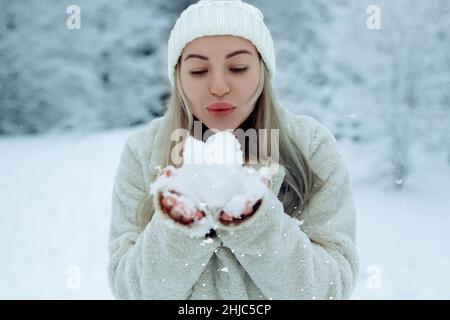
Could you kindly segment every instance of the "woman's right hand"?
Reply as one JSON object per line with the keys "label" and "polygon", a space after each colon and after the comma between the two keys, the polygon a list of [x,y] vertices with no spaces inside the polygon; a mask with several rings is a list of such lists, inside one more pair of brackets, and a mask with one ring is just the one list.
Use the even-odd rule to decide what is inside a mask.
{"label": "woman's right hand", "polygon": [[[180,195],[179,193],[173,190],[169,190],[169,192],[166,192],[164,195],[160,193],[159,199],[161,207],[164,213],[168,214],[175,221],[185,225],[188,225],[205,217],[206,213],[200,210],[195,210],[189,209],[184,205],[182,201],[179,201]],[[172,174],[169,167],[162,172],[166,177],[170,177]]]}
{"label": "woman's right hand", "polygon": [[161,193],[160,198],[160,204],[162,209],[164,213],[168,214],[172,219],[184,225],[188,225],[203,218],[206,214],[202,211],[198,210],[192,211],[193,210],[188,210],[182,202],[178,201],[179,195],[176,191],[171,190],[169,193],[164,196]]}

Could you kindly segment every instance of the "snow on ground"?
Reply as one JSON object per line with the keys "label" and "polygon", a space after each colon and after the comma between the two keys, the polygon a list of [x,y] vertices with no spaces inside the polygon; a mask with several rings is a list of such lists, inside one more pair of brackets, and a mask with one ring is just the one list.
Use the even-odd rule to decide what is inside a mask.
{"label": "snow on ground", "polygon": [[[107,239],[109,227],[110,197],[114,175],[119,159],[121,149],[130,131],[117,131],[86,136],[70,134],[58,137],[0,138],[0,164],[2,168],[0,176],[0,298],[38,298],[85,299],[111,298],[107,284],[106,272],[107,252]],[[80,285],[78,290],[75,282],[79,270]]]}
{"label": "snow on ground", "polygon": [[[127,137],[143,126],[87,135],[73,134],[28,137],[0,138],[0,281],[0,299],[111,299],[106,273],[111,189],[121,150]],[[379,157],[369,156],[379,151],[379,146],[356,146],[340,143],[351,173],[358,213],[357,245],[360,256],[361,270],[352,299],[450,299],[450,235],[447,229],[450,225],[448,193],[450,187],[449,168],[443,161],[431,160],[426,156],[414,158],[414,171],[403,192],[392,191],[376,179]]]}
{"label": "snow on ground", "polygon": [[349,146],[341,143],[341,148],[347,161],[351,173],[358,216],[357,247],[360,258],[360,272],[352,299],[450,299],[450,235],[448,231],[450,224],[448,192],[450,188],[450,172],[448,164],[438,158],[432,159],[420,150],[412,150],[412,159],[413,171],[407,181],[403,191],[394,191],[392,187],[373,178],[383,170],[378,157],[369,155],[379,153],[379,146]]}

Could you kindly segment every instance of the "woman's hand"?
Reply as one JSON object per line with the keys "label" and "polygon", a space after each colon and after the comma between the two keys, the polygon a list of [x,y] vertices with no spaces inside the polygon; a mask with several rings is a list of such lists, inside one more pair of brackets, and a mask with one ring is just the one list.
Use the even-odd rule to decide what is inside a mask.
{"label": "woman's hand", "polygon": [[[199,220],[206,216],[205,212],[198,210],[193,210],[187,207],[182,200],[182,196],[177,192],[173,190],[168,190],[170,191],[164,193],[164,196],[161,192],[159,198],[161,207],[164,213],[168,214],[173,220],[182,224],[187,225]],[[170,168],[165,168],[161,174],[167,177],[173,176]]]}
{"label": "woman's hand", "polygon": [[[162,211],[167,214],[174,220],[184,225],[190,225],[204,218],[211,218],[224,225],[239,224],[254,214],[260,206],[265,188],[270,186],[271,180],[265,175],[258,172],[254,172],[243,170],[241,172],[228,175],[224,174],[223,170],[214,169],[209,171],[204,168],[198,172],[196,167],[190,167],[183,171],[184,167],[178,169],[171,166],[168,166],[161,171],[160,178],[167,180],[162,185],[167,187],[158,188],[158,198]],[[222,200],[219,196],[210,200],[207,195],[213,191],[207,187],[211,184],[214,185],[215,178],[221,180],[220,188],[215,189],[213,195],[223,194]],[[215,208],[221,208],[219,213],[213,217],[209,214],[209,209],[217,212]],[[187,183],[191,177],[197,177],[191,184]],[[180,190],[185,190],[182,195],[177,190],[180,186]],[[205,188],[205,194],[199,196],[203,188]],[[234,187],[237,182],[241,186],[237,189]],[[224,179],[228,179],[227,183],[222,183]],[[172,179],[174,179],[178,182],[174,184]],[[259,183],[258,179],[264,183]],[[194,192],[190,196],[190,191]],[[198,199],[202,199],[200,203]]]}
{"label": "woman's hand", "polygon": [[198,210],[190,210],[180,199],[180,194],[173,190],[170,190],[165,196],[161,194],[160,199],[160,204],[162,209],[164,213],[168,214],[172,219],[184,225],[188,225],[203,218],[206,214],[202,211]]}
{"label": "woman's hand", "polygon": [[[234,216],[230,213],[228,213],[224,210],[222,210],[219,214],[219,220],[222,224],[227,225],[232,224],[237,225],[241,223],[245,220],[251,217],[257,210],[261,204],[262,200],[262,199],[251,201],[253,200],[247,200],[245,206],[245,207],[240,216],[236,217]],[[262,180],[269,188],[270,184],[270,180],[265,178],[261,177]]]}
{"label": "woman's hand", "polygon": [[260,205],[262,201],[262,199],[260,199],[256,201],[248,201],[247,200],[246,207],[240,216],[236,218],[232,215],[222,210],[219,215],[219,220],[222,224],[226,225],[233,224],[237,225],[241,223],[245,220],[250,217],[256,212]]}

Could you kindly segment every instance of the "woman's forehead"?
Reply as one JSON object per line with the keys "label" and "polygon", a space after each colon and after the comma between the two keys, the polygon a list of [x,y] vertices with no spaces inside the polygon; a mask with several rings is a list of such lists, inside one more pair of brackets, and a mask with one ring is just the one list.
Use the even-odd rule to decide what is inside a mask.
{"label": "woman's forehead", "polygon": [[229,35],[220,35],[218,36],[206,36],[195,39],[187,44],[183,51],[182,56],[184,57],[190,54],[196,54],[208,56],[224,56],[236,50],[246,50],[250,52],[254,55],[256,54],[256,49],[252,43],[248,40],[241,37]]}

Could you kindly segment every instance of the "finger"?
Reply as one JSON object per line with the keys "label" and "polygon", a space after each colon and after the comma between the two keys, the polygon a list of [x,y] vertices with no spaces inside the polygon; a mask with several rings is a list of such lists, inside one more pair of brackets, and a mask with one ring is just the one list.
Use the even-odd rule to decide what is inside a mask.
{"label": "finger", "polygon": [[168,209],[165,203],[164,198],[163,196],[160,196],[159,201],[161,207],[163,212],[167,213],[170,211],[169,207]]}
{"label": "finger", "polygon": [[194,213],[189,213],[185,212],[181,217],[179,222],[184,223],[182,224],[188,225],[197,221],[201,219],[207,215],[203,212],[201,211],[197,211]]}
{"label": "finger", "polygon": [[181,215],[181,222],[185,224],[188,224],[193,222],[193,216],[186,214],[186,213]]}
{"label": "finger", "polygon": [[176,196],[174,195],[168,195],[163,197],[162,202],[163,206],[164,206],[169,210],[176,204],[177,200]]}
{"label": "finger", "polygon": [[177,203],[171,208],[170,213],[171,217],[176,220],[181,220],[182,214],[183,216],[184,210],[183,206],[181,203]]}
{"label": "finger", "polygon": [[194,220],[199,220],[203,218],[204,216],[205,218],[205,213],[201,211],[196,211],[194,214]]}
{"label": "finger", "polygon": [[243,216],[247,216],[253,213],[253,205],[248,205],[250,206],[247,206],[245,210],[244,210],[242,214]]}
{"label": "finger", "polygon": [[173,168],[172,166],[168,166],[163,169],[162,170],[160,174],[165,176],[167,177],[171,177],[173,175],[172,168]]}
{"label": "finger", "polygon": [[233,221],[233,216],[230,215],[224,212],[222,212],[220,216],[221,220],[228,221]]}

